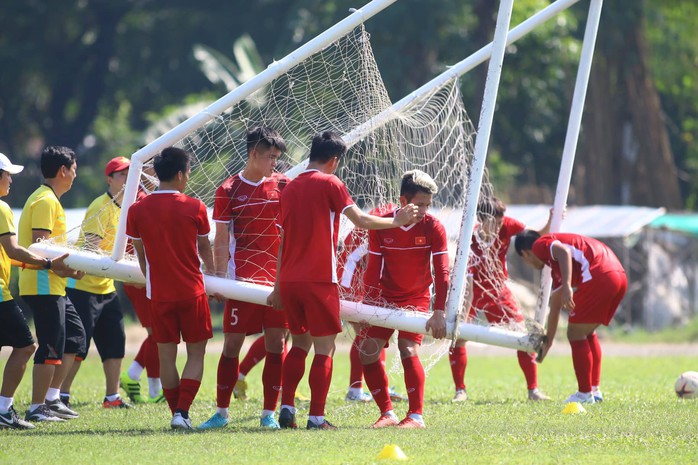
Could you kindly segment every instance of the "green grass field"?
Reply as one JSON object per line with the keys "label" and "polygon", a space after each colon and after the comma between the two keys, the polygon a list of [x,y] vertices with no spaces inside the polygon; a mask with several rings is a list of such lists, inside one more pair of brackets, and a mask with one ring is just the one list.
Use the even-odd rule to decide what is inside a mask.
{"label": "green grass field", "polygon": [[[419,431],[366,429],[379,416],[375,404],[349,405],[343,401],[348,378],[348,355],[340,352],[335,359],[334,377],[327,407],[327,418],[340,427],[338,432],[322,432],[305,430],[269,432],[258,429],[258,417],[261,407],[261,367],[256,367],[248,377],[251,401],[231,403],[232,423],[226,430],[191,434],[173,433],[169,428],[170,415],[165,404],[140,406],[130,410],[108,411],[99,407],[103,392],[103,378],[97,356],[89,357],[75,383],[73,406],[82,414],[79,419],[60,424],[39,424],[35,430],[23,432],[0,430],[0,463],[85,464],[227,464],[269,463],[358,464],[389,463],[376,457],[386,444],[397,444],[408,457],[408,463],[420,464],[505,463],[529,464],[560,463],[619,464],[694,463],[698,458],[698,401],[679,401],[673,393],[673,382],[682,371],[698,369],[696,357],[683,356],[644,358],[607,356],[604,361],[603,389],[607,398],[603,404],[588,406],[586,414],[563,415],[563,400],[576,389],[569,356],[550,356],[540,368],[540,385],[555,401],[537,404],[526,401],[522,375],[513,352],[510,356],[470,356],[467,377],[470,400],[463,404],[451,404],[452,384],[447,358],[442,359],[428,372],[425,413],[428,429]],[[202,387],[190,413],[196,425],[206,420],[215,407],[215,374],[218,354],[209,354]],[[31,377],[28,372],[14,401],[23,415],[28,403]],[[391,372],[391,382],[404,391],[400,372]],[[305,425],[307,410],[299,411],[299,424]],[[405,413],[406,403],[395,404],[398,415]],[[309,392],[304,378],[300,391]],[[387,361],[392,367],[392,354]]]}

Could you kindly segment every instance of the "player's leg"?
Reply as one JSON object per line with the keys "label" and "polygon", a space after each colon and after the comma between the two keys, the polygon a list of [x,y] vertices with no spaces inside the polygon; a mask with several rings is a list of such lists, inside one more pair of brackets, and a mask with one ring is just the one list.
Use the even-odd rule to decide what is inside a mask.
{"label": "player's leg", "polygon": [[95,328],[93,337],[102,361],[103,370],[105,375],[105,397],[102,402],[103,408],[127,408],[131,406],[122,400],[119,393],[119,377],[122,362],[125,352],[125,335],[122,310],[118,296],[115,292],[98,297],[100,311],[96,318]]}
{"label": "player's leg", "polygon": [[401,428],[422,428],[425,426],[423,416],[425,373],[418,355],[418,349],[421,344],[422,335],[418,334],[405,332],[401,331],[398,336],[398,347],[402,362],[409,405],[407,415],[397,426]]}
{"label": "player's leg", "polygon": [[64,353],[61,364],[57,366],[46,396],[46,403],[53,412],[59,416],[63,415],[64,418],[77,418],[79,415],[74,411],[63,404],[60,399],[60,388],[65,377],[71,369],[77,355],[86,354],[86,333],[81,319],[68,296],[58,298],[59,305],[64,305],[65,325],[65,338]]}
{"label": "player's leg", "polygon": [[603,395],[600,389],[600,383],[602,360],[602,350],[596,331],[587,336],[592,356],[592,370],[591,375],[592,393],[596,402],[603,402]]}
{"label": "player's leg", "polygon": [[569,397],[568,402],[594,403],[594,399],[592,393],[592,373],[593,359],[591,349],[587,337],[600,325],[597,323],[568,323],[567,336],[571,347],[574,370],[578,385],[578,392]]}
{"label": "player's leg", "polygon": [[333,357],[336,347],[335,343],[336,337],[336,333],[334,334],[319,336],[312,336],[314,350],[315,354],[311,366],[309,374],[309,383],[311,394],[311,398],[307,428],[310,429],[337,429],[325,419],[325,405],[331,382],[333,369]]}
{"label": "player's leg", "polygon": [[239,372],[237,381],[233,390],[233,394],[236,399],[245,400],[247,399],[247,384],[245,380],[248,373],[259,363],[264,360],[267,354],[265,343],[264,335],[259,335],[254,341],[248,350],[245,356],[239,365]]}
{"label": "player's leg", "polygon": [[288,334],[288,324],[284,311],[280,312],[268,307],[261,307],[261,313],[265,316],[263,320],[265,349],[267,353],[262,375],[262,380],[264,396],[263,408],[259,424],[263,427],[273,429],[281,428],[274,416],[281,389],[285,342]]}
{"label": "player's leg", "polygon": [[374,400],[380,411],[380,417],[372,426],[372,428],[381,428],[398,425],[399,420],[394,412],[389,390],[389,382],[384,361],[381,356],[393,331],[387,328],[371,327],[367,329],[366,334],[359,349],[360,357],[363,368],[364,376],[367,386],[372,395]]}
{"label": "player's leg", "polygon": [[81,367],[81,363],[87,356],[93,337],[97,313],[94,307],[96,303],[93,298],[94,294],[70,288],[66,288],[66,293],[74,307],[79,317],[85,331],[85,350],[76,354],[71,367],[65,375],[60,387],[60,400],[65,406],[70,406],[71,394],[72,385],[78,372]]}
{"label": "player's leg", "polygon": [[32,429],[34,425],[20,418],[13,405],[13,398],[26,370],[27,363],[36,350],[36,346],[27,323],[20,309],[14,300],[0,303],[0,347],[9,346],[13,348],[7,360],[3,374],[2,385],[0,389],[0,426],[19,429]]}
{"label": "player's leg", "polygon": [[120,386],[126,393],[131,401],[135,403],[144,403],[148,401],[147,397],[141,395],[140,377],[145,369],[149,384],[151,388],[151,398],[160,401],[165,401],[164,396],[161,392],[162,388],[159,371],[159,358],[156,344],[152,337],[152,332],[150,314],[150,301],[147,297],[145,288],[128,285],[124,285],[124,290],[134,309],[141,326],[146,330],[147,336],[143,341],[134,359],[127,370],[120,374]]}
{"label": "player's leg", "polygon": [[462,402],[468,400],[465,381],[465,375],[467,364],[467,357],[466,340],[457,340],[454,346],[449,351],[449,360],[455,387],[455,394],[451,402]]}
{"label": "player's leg", "polygon": [[361,362],[360,349],[363,340],[365,336],[365,332],[360,324],[352,323],[351,324],[355,332],[355,336],[350,349],[350,372],[349,387],[346,395],[345,400],[349,402],[371,402],[372,396],[363,390],[363,366]]}

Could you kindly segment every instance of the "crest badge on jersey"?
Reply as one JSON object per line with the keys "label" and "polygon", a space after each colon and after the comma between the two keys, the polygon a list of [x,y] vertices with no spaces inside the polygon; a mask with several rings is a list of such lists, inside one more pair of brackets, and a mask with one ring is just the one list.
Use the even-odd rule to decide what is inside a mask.
{"label": "crest badge on jersey", "polygon": [[417,236],[419,237],[415,237],[415,245],[426,245],[426,237],[422,236]]}
{"label": "crest badge on jersey", "polygon": [[272,200],[278,200],[279,198],[279,192],[276,190],[272,190],[267,192],[267,199]]}
{"label": "crest badge on jersey", "polygon": [[392,244],[394,241],[394,239],[389,237],[387,238],[385,238],[384,241],[386,244]]}
{"label": "crest badge on jersey", "polygon": [[242,195],[238,197],[237,196],[237,200],[241,201],[242,202],[247,201],[249,197],[246,195]]}

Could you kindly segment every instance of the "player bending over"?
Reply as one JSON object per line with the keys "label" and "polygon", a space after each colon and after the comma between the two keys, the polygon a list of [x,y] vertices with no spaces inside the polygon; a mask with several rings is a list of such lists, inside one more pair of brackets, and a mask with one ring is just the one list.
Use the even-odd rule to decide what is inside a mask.
{"label": "player bending over", "polygon": [[[431,286],[434,282],[435,293],[434,310],[425,327],[436,338],[445,338],[446,328],[444,309],[448,287],[448,262],[447,239],[445,229],[438,219],[426,212],[439,188],[429,175],[419,170],[411,170],[403,175],[400,190],[400,206],[414,204],[418,209],[418,213],[408,224],[396,229],[384,231],[370,231],[369,236],[369,258],[364,278],[367,294],[365,301],[374,302],[379,299],[398,307],[411,307],[420,312],[429,312],[431,296]],[[360,351],[366,382],[380,411],[380,418],[373,424],[373,428],[396,426],[403,428],[424,428],[423,408],[425,373],[418,356],[418,350],[423,338],[422,334],[398,331],[398,347],[403,367],[408,400],[408,412],[401,422],[394,412],[389,394],[388,379],[384,363],[380,359],[380,351],[389,344],[389,339],[395,330],[373,326],[368,329]],[[383,217],[390,218],[395,217],[395,212],[388,212]]]}
{"label": "player bending over", "polygon": [[307,169],[289,184],[281,194],[280,209],[281,246],[279,256],[279,270],[273,291],[268,298],[268,303],[276,309],[285,309],[294,341],[284,363],[282,379],[282,397],[279,423],[282,428],[296,428],[294,394],[305,370],[305,359],[311,347],[316,350],[309,376],[311,399],[307,429],[336,429],[325,417],[325,404],[331,380],[336,335],[342,331],[335,254],[337,249],[340,214],[346,215],[354,225],[364,229],[386,229],[399,227],[412,221],[416,214],[416,207],[410,204],[399,210],[393,218],[381,218],[363,213],[353,202],[344,184],[333,174],[348,148],[339,135],[327,131],[313,137]]}
{"label": "player bending over", "polygon": [[602,350],[595,330],[601,324],[608,326],[627,290],[627,279],[623,267],[609,247],[597,240],[577,234],[563,233],[541,235],[534,231],[527,230],[516,236],[515,249],[527,264],[539,270],[546,266],[551,267],[554,290],[550,298],[550,312],[547,323],[547,341],[542,350],[540,360],[544,358],[552,345],[556,334],[561,310],[569,311],[567,335],[572,351],[573,364],[578,384],[578,392],[568,397],[567,402],[593,403],[603,399],[600,389]]}
{"label": "player bending over", "polygon": [[[212,274],[214,269],[213,257],[208,236],[210,229],[205,205],[200,201],[183,194],[190,175],[190,155],[181,149],[170,146],[154,157],[154,167],[160,182],[158,189],[150,195],[132,205],[128,211],[126,234],[132,239],[141,270],[146,278],[146,284],[153,320],[153,337],[158,346],[163,392],[173,416],[170,424],[173,429],[192,430],[189,409],[199,389],[203,373],[206,343],[212,336],[211,317],[199,256],[207,273]],[[180,334],[186,344],[187,358],[180,380],[176,362]]]}

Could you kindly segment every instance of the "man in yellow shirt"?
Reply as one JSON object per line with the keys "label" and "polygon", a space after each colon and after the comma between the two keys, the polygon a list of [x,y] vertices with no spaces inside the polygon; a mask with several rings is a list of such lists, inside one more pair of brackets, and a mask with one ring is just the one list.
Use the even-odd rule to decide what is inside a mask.
{"label": "man in yellow shirt", "polygon": [[[58,421],[80,416],[61,402],[59,396],[61,383],[72,365],[76,354],[85,351],[85,332],[81,321],[74,307],[65,294],[66,279],[50,269],[35,270],[27,268],[20,270],[19,283],[20,295],[33,311],[38,347],[34,357],[32,398],[31,405],[25,419],[29,421]],[[45,239],[55,238],[59,241],[65,238],[66,226],[65,214],[59,200],[62,195],[69,191],[76,176],[77,167],[75,153],[67,147],[47,146],[41,154],[41,169],[45,182],[26,201],[19,223],[18,236],[19,244],[24,247]],[[78,277],[84,276],[79,272]]]}
{"label": "man in yellow shirt", "polygon": [[[50,269],[58,273],[65,273],[68,269],[64,262],[66,255],[52,260],[40,257],[18,245],[13,213],[8,204],[0,199],[0,347],[8,345],[13,348],[5,366],[0,393],[0,428],[33,429],[34,425],[20,418],[15,411],[13,404],[13,396],[24,374],[28,361],[36,349],[36,345],[22,311],[12,297],[9,287],[12,260],[35,266],[41,269]],[[12,176],[22,171],[24,166],[12,164],[6,155],[0,153],[0,198],[9,194]]]}
{"label": "man in yellow shirt", "polygon": [[[87,355],[92,338],[101,357],[106,381],[106,392],[102,404],[104,408],[127,408],[131,406],[123,401],[119,394],[119,376],[125,349],[125,336],[122,310],[113,279],[87,275],[81,280],[69,279],[66,291],[68,297],[75,307],[85,328],[86,338],[85,350],[77,354],[74,364],[61,385],[60,397],[62,402],[69,405],[70,389],[83,360]],[[130,162],[126,157],[115,157],[106,164],[105,172],[108,190],[91,203],[86,212],[77,246],[87,250],[102,253],[108,253],[112,251],[121,208],[120,204],[123,196],[123,188],[127,178]]]}

